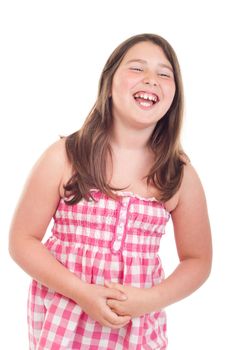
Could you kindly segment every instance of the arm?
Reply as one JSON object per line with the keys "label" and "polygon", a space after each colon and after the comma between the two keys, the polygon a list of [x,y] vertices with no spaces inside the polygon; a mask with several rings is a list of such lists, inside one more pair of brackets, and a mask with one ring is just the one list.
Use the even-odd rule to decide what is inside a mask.
{"label": "arm", "polygon": [[43,245],[41,241],[56,209],[60,198],[60,188],[62,181],[65,156],[64,157],[63,140],[51,146],[43,155],[42,155],[33,168],[27,181],[13,217],[10,230],[9,249],[11,257],[31,276],[45,285],[63,294],[71,297],[74,286],[78,282],[72,273],[67,272],[64,268],[49,252]]}
{"label": "arm", "polygon": [[185,166],[184,175],[180,190],[178,203],[175,208],[171,213],[173,222],[177,250],[180,262],[174,272],[160,284],[146,290],[113,284],[111,286],[127,293],[128,298],[125,302],[109,301],[107,303],[114,311],[121,315],[125,313],[130,314],[132,317],[139,316],[145,313],[161,309],[186,297],[200,287],[207,278],[210,272],[212,256],[212,249],[210,228],[205,197],[203,189],[199,179],[195,171],[192,166],[189,164]]}
{"label": "arm", "polygon": [[174,228],[176,245],[180,263],[172,274],[158,286],[153,288],[154,296],[154,301],[157,300],[160,309],[161,308],[176,302],[188,296],[196,290],[203,284],[210,274],[212,261],[212,250],[211,233],[209,221],[206,201],[203,188],[198,176],[191,164],[185,166],[184,176],[180,190],[178,204],[171,214]]}
{"label": "arm", "polygon": [[[107,325],[115,328],[121,326],[129,319],[119,317],[112,312],[106,304],[106,297],[109,297],[107,288],[101,286],[91,285],[83,282],[53,257],[53,256],[41,242],[48,226],[54,214],[63,191],[63,185],[71,173],[69,164],[66,155],[64,140],[60,140],[45,151],[33,168],[20,199],[13,218],[10,230],[9,249],[12,258],[30,275],[37,281],[63,295],[75,301],[88,313],[94,318]],[[111,298],[122,298],[121,292],[114,290]],[[95,309],[91,307],[92,299],[98,297],[98,305]]]}

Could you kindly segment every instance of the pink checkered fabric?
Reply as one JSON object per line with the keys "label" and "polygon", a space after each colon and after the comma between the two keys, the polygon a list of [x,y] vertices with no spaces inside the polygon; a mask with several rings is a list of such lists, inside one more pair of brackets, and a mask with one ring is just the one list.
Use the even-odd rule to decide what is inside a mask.
{"label": "pink checkered fabric", "polygon": [[[164,277],[162,266],[158,253],[160,240],[165,231],[165,227],[170,215],[163,205],[154,198],[143,198],[130,192],[118,191],[119,199],[115,201],[95,188],[90,192],[95,200],[89,201],[83,199],[77,204],[72,206],[68,205],[61,199],[54,217],[54,224],[51,238],[44,244],[58,260],[81,279],[86,282],[100,285],[104,285],[105,280],[130,285],[135,287],[148,288],[160,283]],[[97,322],[93,320],[74,302],[33,280],[30,289],[28,304],[28,315],[30,350],[65,350],[78,349],[85,350],[106,349],[123,350],[156,349],[163,350],[167,348],[166,325],[166,316],[164,311],[155,312],[132,319],[128,325],[117,330],[102,326]]]}

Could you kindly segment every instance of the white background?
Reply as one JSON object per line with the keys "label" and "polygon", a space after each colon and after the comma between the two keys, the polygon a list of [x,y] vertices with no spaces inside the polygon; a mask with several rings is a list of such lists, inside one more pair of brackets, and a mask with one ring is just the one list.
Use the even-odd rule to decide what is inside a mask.
{"label": "white background", "polygon": [[[0,321],[1,327],[0,348],[8,350],[27,350],[26,301],[30,278],[9,258],[7,249],[9,224],[20,192],[30,169],[42,151],[62,135],[66,135],[78,129],[81,125],[95,101],[100,72],[113,49],[122,41],[135,34],[150,32],[162,35],[172,44],[179,58],[184,81],[186,106],[182,143],[200,176],[207,196],[214,246],[214,261],[211,275],[206,284],[190,297],[167,308],[168,320],[169,350],[230,349],[231,345],[231,281],[231,191],[231,102],[232,66],[231,37],[231,14],[228,1],[149,1],[52,1],[1,1],[0,8],[0,61],[0,117],[1,187],[0,214],[0,260],[1,274]],[[170,223],[161,246],[161,255],[167,275],[173,270],[177,263],[172,227]]]}

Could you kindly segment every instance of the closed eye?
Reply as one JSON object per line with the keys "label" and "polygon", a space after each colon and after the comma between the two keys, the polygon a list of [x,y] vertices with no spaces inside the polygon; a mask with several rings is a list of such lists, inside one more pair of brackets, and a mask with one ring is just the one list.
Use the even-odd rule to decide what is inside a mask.
{"label": "closed eye", "polygon": [[161,76],[170,78],[171,76],[169,74],[165,73],[160,73],[159,75]]}
{"label": "closed eye", "polygon": [[165,78],[174,79],[174,74],[172,72],[168,72],[164,71],[165,72],[158,72],[158,75],[161,77]]}
{"label": "closed eye", "polygon": [[137,67],[131,67],[130,70],[139,71],[143,71],[141,68]]}

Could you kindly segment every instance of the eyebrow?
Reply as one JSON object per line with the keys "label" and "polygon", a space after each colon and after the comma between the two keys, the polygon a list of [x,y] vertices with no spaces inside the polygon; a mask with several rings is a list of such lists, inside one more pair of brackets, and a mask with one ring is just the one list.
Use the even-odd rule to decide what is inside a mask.
{"label": "eyebrow", "polygon": [[[145,64],[147,64],[147,61],[142,59],[132,59],[128,61],[125,63],[127,64],[134,62],[137,62]],[[158,63],[158,66],[169,69],[173,74],[173,68],[171,66],[164,63]]]}

